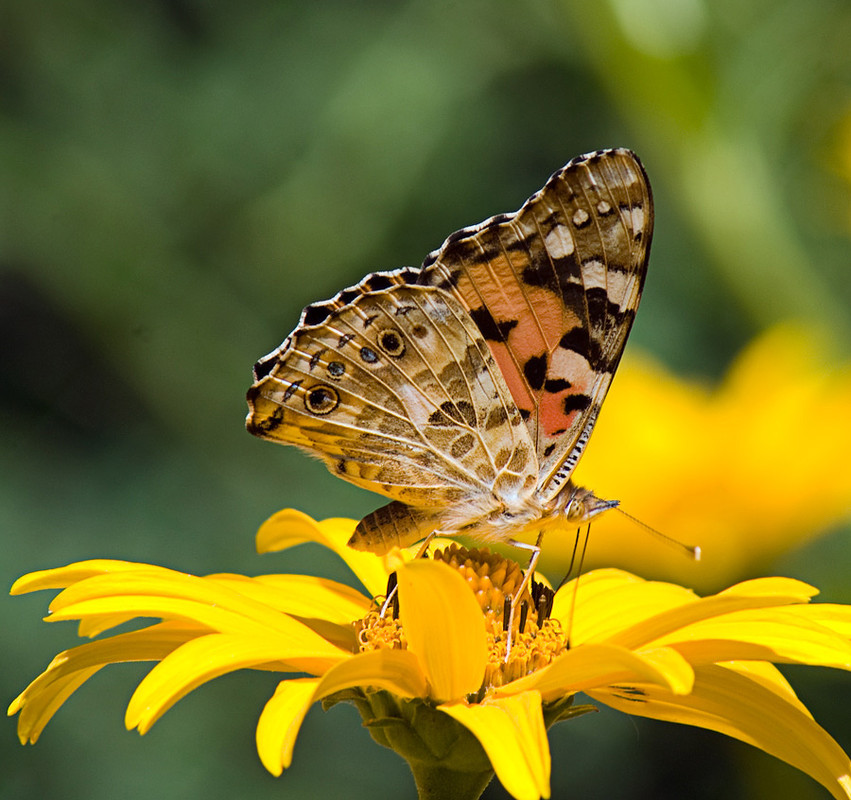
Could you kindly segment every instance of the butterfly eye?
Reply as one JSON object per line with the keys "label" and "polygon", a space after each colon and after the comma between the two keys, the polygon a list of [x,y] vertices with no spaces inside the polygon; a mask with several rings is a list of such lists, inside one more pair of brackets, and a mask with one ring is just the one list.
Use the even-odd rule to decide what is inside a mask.
{"label": "butterfly eye", "polygon": [[305,395],[304,403],[308,411],[314,414],[321,415],[325,415],[336,409],[339,404],[340,400],[339,396],[336,390],[329,386],[321,385],[317,385],[310,389]]}
{"label": "butterfly eye", "polygon": [[570,522],[583,520],[585,516],[585,504],[581,499],[574,497],[570,502],[565,510],[565,515],[568,521]]}
{"label": "butterfly eye", "polygon": [[382,350],[392,357],[397,358],[402,356],[405,351],[405,344],[403,338],[396,330],[391,329],[387,329],[380,332],[378,336],[378,343]]}

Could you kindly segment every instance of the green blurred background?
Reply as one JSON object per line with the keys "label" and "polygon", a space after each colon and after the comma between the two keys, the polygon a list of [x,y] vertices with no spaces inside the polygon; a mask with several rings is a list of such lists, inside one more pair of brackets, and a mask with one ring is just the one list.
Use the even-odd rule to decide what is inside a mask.
{"label": "green blurred background", "polygon": [[[7,0],[0,9],[0,327],[4,353],[0,370],[2,586],[27,571],[93,557],[136,559],[197,573],[315,571],[348,580],[344,567],[310,547],[262,559],[253,553],[254,530],[275,510],[292,505],[316,516],[364,514],[378,499],[346,485],[300,453],[251,438],[242,427],[253,360],[278,346],[308,302],[329,296],[374,269],[416,264],[451,231],[517,206],[569,157],[600,147],[628,146],[640,153],[654,184],[658,214],[651,273],[632,340],[684,375],[716,379],[739,348],[769,323],[800,315],[824,327],[848,355],[851,206],[851,5],[845,0],[473,0],[469,2],[201,2],[197,0],[50,2]],[[254,750],[255,719],[277,682],[273,674],[239,674],[215,681],[181,701],[143,738],[123,731],[123,707],[145,669],[132,665],[107,669],[68,701],[35,747],[19,747],[12,720],[3,725],[0,798],[228,798],[413,797],[405,762],[372,743],[352,708],[313,709],[299,737],[292,769],[278,780],[264,773]],[[602,712],[552,732],[553,797],[664,798],[827,797],[825,790],[780,762],[719,736]],[[3,695],[9,702],[58,650],[77,642],[72,625],[43,626],[47,594],[3,600]],[[818,720],[851,750],[851,676],[786,669]],[[829,586],[826,599],[851,602],[847,529],[786,560],[777,570]],[[789,428],[794,446],[806,446],[800,431]],[[506,797],[497,784],[485,796]]]}

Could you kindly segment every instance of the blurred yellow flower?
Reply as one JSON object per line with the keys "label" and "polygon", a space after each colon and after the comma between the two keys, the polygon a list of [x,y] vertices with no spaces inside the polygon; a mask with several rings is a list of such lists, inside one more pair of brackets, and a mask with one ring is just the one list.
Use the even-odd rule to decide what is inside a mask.
{"label": "blurred yellow flower", "polygon": [[[741,353],[717,389],[676,378],[650,360],[626,357],[574,479],[604,497],[619,498],[623,510],[680,541],[702,547],[702,561],[695,562],[646,533],[621,514],[609,512],[593,523],[587,565],[618,565],[632,571],[711,590],[767,569],[776,557],[846,520],[851,514],[851,471],[847,466],[851,443],[851,365],[831,363],[811,330],[791,324],[769,330]],[[541,564],[546,571],[558,572],[569,559],[575,536],[570,532],[546,536]]]}
{"label": "blurred yellow flower", "polygon": [[[512,797],[529,800],[550,796],[550,753],[545,730],[556,722],[583,714],[594,707],[572,705],[576,692],[628,713],[708,728],[750,743],[805,771],[838,798],[851,798],[851,762],[839,746],[815,721],[771,662],[813,664],[851,669],[851,607],[808,603],[817,590],[795,580],[776,578],[748,581],[704,599],[674,584],[650,582],[616,569],[595,570],[556,593],[536,582],[517,615],[510,656],[506,657],[505,605],[523,578],[519,566],[495,554],[448,545],[424,560],[396,551],[383,558],[346,548],[355,521],[335,519],[317,523],[299,512],[283,511],[271,518],[258,532],[258,550],[278,550],[306,541],[316,541],[340,553],[367,589],[368,596],[333,581],[305,575],[270,575],[253,578],[227,574],[197,577],[154,566],[116,561],[90,561],[24,576],[12,587],[15,594],[48,588],[65,588],[51,603],[49,621],[79,620],[81,636],[94,636],[139,616],[162,620],[132,632],[117,634],[64,651],[12,704],[22,742],[35,742],[48,721],[73,691],[106,664],[127,661],[157,661],[129,701],[125,724],[144,733],[176,701],[207,680],[243,667],[287,674],[264,709],[257,725],[257,747],[264,766],[278,776],[289,764],[303,716],[315,701],[355,703],[374,739],[407,758],[422,798],[477,798],[495,773]],[[377,602],[393,572],[398,580],[398,612],[381,616]]]}

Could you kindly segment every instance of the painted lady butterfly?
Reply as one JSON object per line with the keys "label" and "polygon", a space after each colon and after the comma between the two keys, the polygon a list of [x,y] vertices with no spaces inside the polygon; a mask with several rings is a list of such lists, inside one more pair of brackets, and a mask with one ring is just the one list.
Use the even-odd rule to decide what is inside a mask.
{"label": "painted lady butterfly", "polygon": [[614,505],[569,480],[590,436],[630,330],[643,287],[653,227],[652,197],[647,177],[636,155],[623,148],[586,154],[569,162],[517,211],[456,232],[418,268],[375,273],[330,300],[305,307],[298,326],[278,349],[257,362],[248,398],[247,430],[261,437],[298,446],[321,458],[333,474],[394,500],[361,520],[349,545],[379,553],[434,535],[466,534],[484,542],[507,541],[528,530],[540,533],[532,561],[537,560],[542,531],[566,523],[581,523]]}

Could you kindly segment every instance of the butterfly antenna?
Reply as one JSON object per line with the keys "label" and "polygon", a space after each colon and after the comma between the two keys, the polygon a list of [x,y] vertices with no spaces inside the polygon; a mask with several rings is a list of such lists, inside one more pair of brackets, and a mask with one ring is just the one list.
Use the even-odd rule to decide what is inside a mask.
{"label": "butterfly antenna", "polygon": [[564,584],[571,572],[576,555],[580,539],[582,539],[582,542],[576,580],[575,578],[567,629],[567,648],[570,649],[570,642],[578,592],[579,583],[582,573],[585,558],[587,551],[591,525],[588,523],[585,532],[584,539],[581,535],[581,529],[578,529],[575,539],[574,549],[571,561],[570,569],[559,585],[559,589]]}
{"label": "butterfly antenna", "polygon": [[700,546],[694,545],[687,545],[655,529],[634,516],[628,513],[618,506],[616,510],[636,524],[643,528],[668,544],[686,553],[695,561],[701,560],[701,550]]}
{"label": "butterfly antenna", "polygon": [[[573,571],[574,566],[576,562],[580,539],[580,529],[577,529],[577,533],[575,537],[573,549],[570,562],[567,570],[564,576],[556,588],[556,592],[566,583]],[[584,560],[584,550],[587,545],[587,541],[588,537],[586,532],[586,538],[583,550],[582,560]]]}

